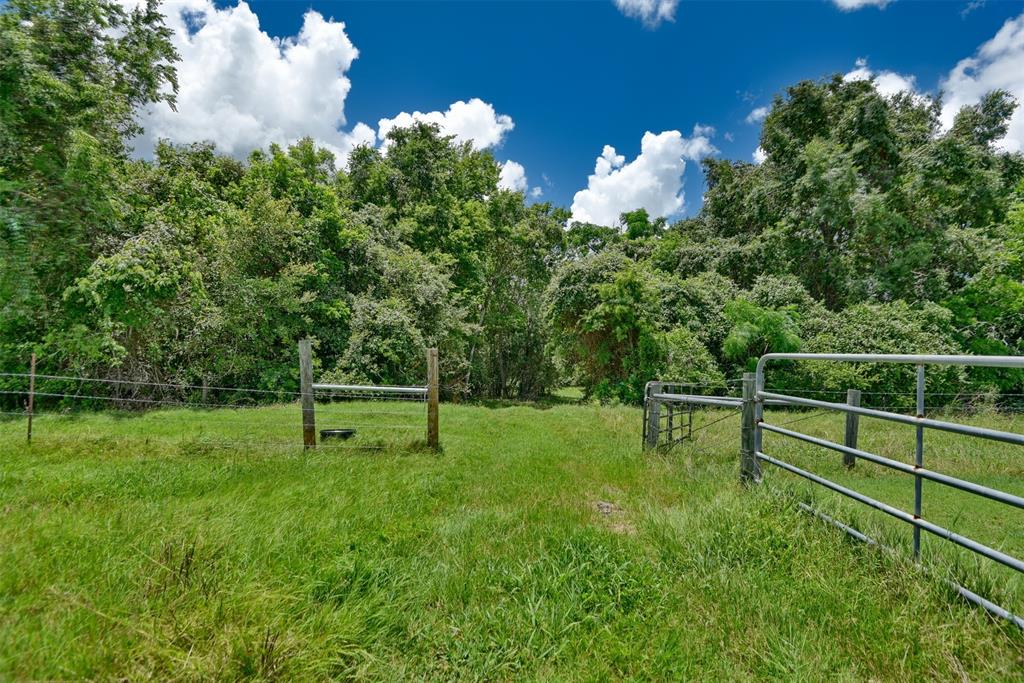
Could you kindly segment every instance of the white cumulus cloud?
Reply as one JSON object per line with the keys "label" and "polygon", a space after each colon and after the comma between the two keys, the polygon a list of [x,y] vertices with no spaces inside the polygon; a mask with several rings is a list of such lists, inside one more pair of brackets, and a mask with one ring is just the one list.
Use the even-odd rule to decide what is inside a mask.
{"label": "white cumulus cloud", "polygon": [[639,19],[650,28],[654,28],[664,21],[674,21],[675,11],[679,0],[613,0],[616,7],[625,15],[629,17]]}
{"label": "white cumulus cloud", "polygon": [[435,123],[440,129],[442,134],[454,136],[457,142],[470,142],[474,149],[478,150],[499,145],[506,134],[514,128],[514,122],[510,116],[497,113],[493,105],[478,98],[474,98],[467,101],[457,101],[449,106],[446,111],[418,112],[402,112],[391,118],[382,118],[378,124],[378,135],[383,140],[389,131],[397,127],[407,127],[417,122]]}
{"label": "white cumulus cloud", "polygon": [[855,11],[868,6],[874,6],[881,9],[887,6],[891,0],[832,0],[835,5],[840,9],[844,11]]}
{"label": "white cumulus cloud", "polygon": [[856,60],[854,69],[844,75],[844,80],[851,81],[873,80],[876,89],[882,96],[889,97],[904,92],[916,94],[916,77],[912,75],[905,75],[886,70],[875,72],[869,67],[866,59],[861,58]]}
{"label": "white cumulus cloud", "polygon": [[697,125],[691,138],[685,138],[677,129],[656,134],[647,131],[642,137],[640,154],[629,162],[610,145],[604,146],[602,154],[596,159],[594,173],[588,177],[588,186],[575,194],[572,206],[572,220],[610,226],[617,224],[621,213],[644,207],[652,217],[670,216],[680,211],[684,205],[683,182],[686,160],[697,160],[717,151],[711,143],[709,136],[713,128]]}
{"label": "white cumulus cloud", "polygon": [[509,160],[500,165],[498,188],[521,192],[526,192],[528,183],[524,167],[520,163]]}
{"label": "white cumulus cloud", "polygon": [[761,165],[767,158],[767,154],[761,146],[758,146],[752,154],[752,158],[755,164]]}
{"label": "white cumulus cloud", "polygon": [[762,106],[754,109],[748,114],[745,120],[747,124],[753,124],[764,120],[769,112],[769,108],[766,106]]}
{"label": "white cumulus cloud", "polygon": [[172,41],[183,59],[176,64],[180,86],[176,112],[163,103],[151,107],[139,117],[146,131],[135,143],[137,155],[150,156],[156,140],[163,137],[178,143],[211,140],[223,151],[239,157],[274,142],[286,144],[308,134],[343,160],[354,144],[375,142],[375,133],[370,127],[360,123],[347,133],[338,129],[345,124],[344,104],[351,85],[346,73],[359,53],[345,32],[345,23],[330,20],[313,10],[306,11],[298,36],[275,39],[261,29],[259,19],[244,0],[234,6],[220,9],[210,0],[171,0],[160,7],[173,34]]}
{"label": "white cumulus cloud", "polygon": [[1006,137],[997,142],[997,146],[1007,151],[1024,151],[1024,74],[1024,14],[1013,19],[1007,20],[994,37],[982,45],[974,56],[961,60],[941,83],[944,99],[940,120],[947,130],[952,124],[957,111],[964,106],[977,103],[984,94],[996,89],[1004,89],[1018,99],[1018,107],[1012,116]]}

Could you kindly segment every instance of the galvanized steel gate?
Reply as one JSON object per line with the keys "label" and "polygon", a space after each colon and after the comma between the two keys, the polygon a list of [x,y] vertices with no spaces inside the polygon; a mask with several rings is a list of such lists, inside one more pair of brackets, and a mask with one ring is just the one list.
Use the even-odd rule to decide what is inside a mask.
{"label": "galvanized steel gate", "polygon": [[[925,468],[925,430],[929,429],[1024,446],[1024,435],[928,418],[925,414],[925,370],[930,364],[1024,369],[1024,357],[943,355],[777,353],[764,355],[759,361],[755,373],[744,374],[742,398],[709,397],[668,393],[656,382],[648,386],[644,420],[645,446],[659,446],[660,405],[706,405],[739,408],[742,412],[740,467],[741,482],[756,485],[762,481],[761,462],[768,463],[911,525],[913,531],[912,552],[915,560],[919,559],[922,530],[1024,574],[1024,561],[922,518],[923,481],[928,480],[1020,509],[1024,508],[1024,498]],[[770,362],[780,360],[910,364],[916,366],[916,415],[912,416],[859,406],[859,393],[851,390],[847,403],[836,403],[765,391],[765,369]],[[766,431],[841,453],[848,468],[859,458],[914,477],[914,504],[912,512],[901,510],[766,453],[763,444],[763,436]],[[857,420],[861,416],[886,420],[915,427],[916,434],[915,463],[910,465],[856,448]],[[813,408],[847,414],[847,443],[839,444],[764,421],[765,405]],[[995,615],[1010,620],[1024,630],[1024,619],[957,583],[945,580],[959,595]],[[859,540],[875,545],[879,544],[861,532],[801,502],[803,509],[832,524]]]}

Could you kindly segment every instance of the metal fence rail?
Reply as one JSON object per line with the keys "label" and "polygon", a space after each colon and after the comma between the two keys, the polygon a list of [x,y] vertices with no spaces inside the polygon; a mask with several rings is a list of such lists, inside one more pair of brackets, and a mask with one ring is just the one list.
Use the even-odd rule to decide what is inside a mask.
{"label": "metal fence rail", "polygon": [[[692,391],[697,388],[720,390],[727,388],[722,385],[701,385],[688,383],[653,381],[646,384],[645,391],[643,429],[643,445],[645,449],[674,446],[693,437],[693,419],[695,407],[733,408],[739,410],[742,406],[743,398],[736,396],[714,396],[692,393],[684,393],[683,390]],[[772,405],[788,405],[788,403],[768,399],[767,404]],[[730,380],[732,384],[740,380]]]}
{"label": "metal fence rail", "polygon": [[[764,355],[757,364],[756,372],[744,375],[743,421],[741,441],[741,481],[758,484],[762,478],[760,463],[764,462],[796,475],[906,523],[913,528],[913,558],[919,562],[922,530],[1024,574],[1024,561],[922,518],[923,481],[927,480],[1023,510],[1024,498],[929,469],[924,467],[924,432],[930,429],[1017,445],[1024,445],[1024,435],[934,419],[925,417],[925,367],[931,365],[951,365],[1024,369],[1024,357],[996,356],[962,356],[885,354],[823,354],[778,353]],[[765,368],[774,360],[891,363],[916,365],[916,415],[911,416],[882,410],[859,407],[854,399],[842,404],[765,391]],[[902,510],[766,453],[762,443],[765,431],[841,453],[848,468],[860,459],[912,476],[914,480],[914,503],[912,513]],[[851,440],[849,424],[860,416],[876,418],[913,426],[916,433],[914,465],[909,465],[856,448],[856,425]],[[843,445],[764,422],[764,405],[788,405],[845,413],[848,419],[847,442]],[[995,603],[952,581],[946,581],[965,599],[1024,628],[1024,620]],[[808,506],[801,506],[823,519],[833,524],[859,540],[876,543],[861,532]]]}
{"label": "metal fence rail", "polygon": [[362,395],[379,394],[404,395],[418,397],[426,400],[429,388],[428,386],[410,386],[358,385],[327,384],[314,382],[311,389],[332,392],[354,392]]}

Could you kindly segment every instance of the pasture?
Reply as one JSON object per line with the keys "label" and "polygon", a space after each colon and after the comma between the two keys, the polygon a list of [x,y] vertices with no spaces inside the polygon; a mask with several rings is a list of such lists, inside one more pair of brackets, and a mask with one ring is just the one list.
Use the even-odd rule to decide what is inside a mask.
{"label": "pasture", "polygon": [[[737,483],[738,417],[721,410],[699,414],[695,440],[666,453],[640,451],[640,409],[563,403],[442,406],[441,453],[422,448],[423,404],[387,406],[353,403],[317,410],[321,427],[359,425],[359,436],[342,446],[303,453],[297,404],[233,411],[163,410],[146,413],[39,417],[30,447],[20,419],[0,422],[0,678],[266,679],[373,678],[598,680],[612,678],[845,680],[1024,679],[1024,634],[957,599],[934,575],[926,575],[911,563],[853,542],[796,507],[807,499],[901,548],[908,548],[910,531],[765,466],[765,485],[746,491]],[[930,467],[1024,494],[1024,465],[1012,447],[928,434]],[[925,515],[1014,554],[1024,550],[1018,513],[926,484]],[[905,508],[912,497],[912,479],[866,464],[842,471],[839,456],[765,434],[765,449]],[[1024,590],[1008,573],[967,559],[927,539],[924,556],[1011,609],[1024,610]],[[913,429],[864,419],[860,430],[863,447],[896,458],[913,458]],[[842,434],[842,416],[804,416],[801,430],[833,439]],[[968,421],[1020,431],[1021,417],[981,416]]]}

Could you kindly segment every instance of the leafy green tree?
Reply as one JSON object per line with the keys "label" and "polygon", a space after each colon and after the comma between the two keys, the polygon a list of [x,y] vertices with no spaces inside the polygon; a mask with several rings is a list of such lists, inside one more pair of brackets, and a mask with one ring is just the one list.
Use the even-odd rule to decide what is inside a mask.
{"label": "leafy green tree", "polygon": [[798,313],[793,305],[779,310],[763,308],[740,296],[725,306],[725,316],[733,325],[723,344],[725,356],[739,362],[748,370],[752,370],[758,358],[767,353],[794,352],[800,349],[802,342],[797,333]]}
{"label": "leafy green tree", "polygon": [[609,250],[566,263],[556,272],[546,294],[546,312],[553,332],[552,345],[564,365],[575,370],[575,379],[582,383],[587,393],[603,399],[641,400],[644,384],[658,374],[663,356],[658,332],[654,324],[656,300],[649,282],[649,274],[630,266],[631,260],[618,250]]}
{"label": "leafy green tree", "polygon": [[[243,162],[218,153],[212,144],[158,145],[153,160],[129,159],[141,105],[174,101],[176,55],[153,2],[131,10],[107,0],[11,0],[0,7],[0,368],[20,368],[30,349],[42,352],[47,367],[114,378],[295,389],[295,340],[312,336],[321,373],[358,382],[415,383],[422,381],[424,346],[441,348],[443,390],[451,397],[536,398],[560,381],[580,382],[591,397],[639,403],[645,382],[658,377],[717,385],[765,352],[781,350],[1024,353],[1024,156],[997,149],[1016,103],[1000,90],[961,110],[948,131],[939,128],[939,101],[917,95],[881,96],[871,83],[836,78],[798,83],[776,99],[762,129],[763,164],[706,159],[707,191],[701,213],[670,225],[641,208],[623,213],[617,227],[571,223],[568,211],[497,188],[499,166],[492,156],[422,123],[390,131],[382,148],[355,148],[344,167],[310,139],[254,152]],[[796,363],[772,373],[777,385],[841,392],[852,385],[884,392],[906,391],[912,382],[905,369]],[[930,372],[930,388],[1023,391],[1021,373]]]}
{"label": "leafy green tree", "polygon": [[118,190],[131,138],[140,131],[135,116],[137,107],[163,100],[173,104],[177,84],[173,64],[177,57],[154,0],[129,11],[120,3],[101,0],[11,0],[0,6],[0,236],[3,240],[1,286],[9,298],[0,313],[0,338],[4,339],[0,364],[14,364],[27,347],[38,348],[44,338],[66,322],[62,294],[107,246],[123,234],[124,201]]}
{"label": "leafy green tree", "polygon": [[837,77],[828,81],[799,83],[777,99],[763,126],[761,144],[769,160],[762,165],[716,160],[705,162],[708,187],[702,214],[675,238],[674,254],[662,247],[657,257],[662,267],[697,267],[726,274],[746,288],[761,274],[791,274],[799,277],[812,296],[834,311],[860,301],[901,299],[941,301],[967,283],[991,254],[1001,238],[997,227],[1005,221],[1011,192],[1024,170],[1024,157],[997,151],[991,143],[1004,132],[1015,103],[1006,93],[995,91],[976,106],[964,108],[950,132],[939,131],[937,102],[923,96],[881,97],[869,82],[849,82]]}
{"label": "leafy green tree", "polygon": [[594,394],[603,400],[612,398],[634,403],[642,401],[644,384],[660,373],[664,357],[662,342],[650,318],[649,307],[651,290],[647,277],[639,268],[631,268],[616,274],[613,281],[595,285],[599,304],[583,317],[581,330],[589,343],[599,379],[594,385]]}
{"label": "leafy green tree", "polygon": [[[964,349],[978,355],[1024,355],[1024,181],[1018,186],[1017,198],[1009,212],[1004,238],[998,242],[1002,248],[995,251],[977,275],[944,304],[952,311],[958,339]],[[969,374],[975,381],[1009,392],[1020,393],[1024,388],[1024,372],[977,368],[971,368]]]}

